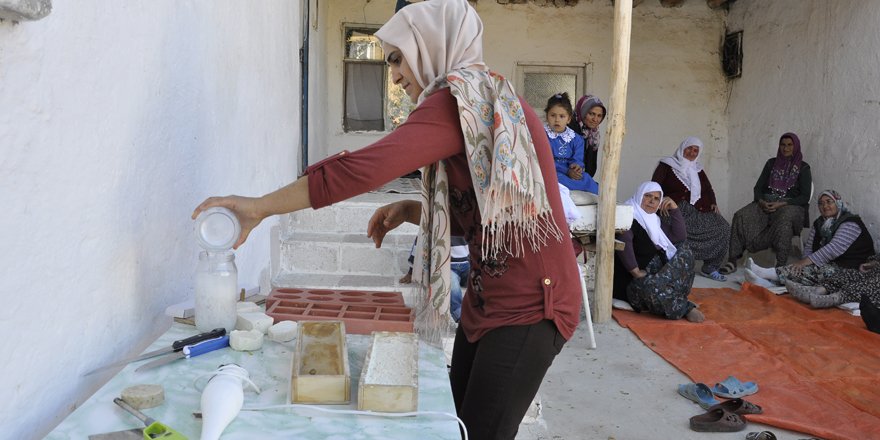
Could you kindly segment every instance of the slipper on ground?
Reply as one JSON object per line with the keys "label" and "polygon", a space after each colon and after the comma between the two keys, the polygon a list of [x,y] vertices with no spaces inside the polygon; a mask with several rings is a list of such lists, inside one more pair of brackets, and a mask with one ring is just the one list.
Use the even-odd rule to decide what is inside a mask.
{"label": "slipper on ground", "polygon": [[763,412],[762,408],[757,405],[740,398],[735,398],[710,407],[709,410],[718,409],[724,409],[725,411],[739,415],[754,414],[762,414]]}
{"label": "slipper on ground", "polygon": [[715,384],[715,386],[711,389],[713,394],[720,397],[731,398],[736,398],[758,393],[758,387],[756,383],[752,382],[742,382],[733,376],[728,376],[728,378],[721,382]]}
{"label": "slipper on ground", "polygon": [[719,270],[712,271],[711,273],[707,273],[702,271],[703,270],[699,270],[698,273],[702,276],[713,280],[719,282],[723,282],[727,280],[727,278],[719,272]]}
{"label": "slipper on ground", "polygon": [[707,409],[722,402],[715,399],[711,390],[706,384],[700,383],[690,383],[688,384],[680,384],[678,388],[678,393],[684,397],[700,405],[703,409]]}
{"label": "slipper on ground", "polygon": [[751,432],[746,435],[746,440],[777,440],[775,434],[770,431],[763,431],[761,432]]}
{"label": "slipper on ground", "polygon": [[727,262],[721,266],[718,271],[720,274],[724,275],[728,275],[733,273],[736,272],[737,268],[736,264],[735,264],[731,262]]}
{"label": "slipper on ground", "polygon": [[746,425],[745,419],[738,415],[724,411],[723,409],[715,409],[707,412],[690,418],[690,426],[692,430],[699,432],[736,432],[745,429]]}

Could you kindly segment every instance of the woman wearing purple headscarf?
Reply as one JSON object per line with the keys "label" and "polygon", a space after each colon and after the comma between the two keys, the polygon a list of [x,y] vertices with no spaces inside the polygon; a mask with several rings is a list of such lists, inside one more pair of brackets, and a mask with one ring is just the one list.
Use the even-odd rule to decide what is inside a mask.
{"label": "woman wearing purple headscarf", "polygon": [[776,252],[776,267],[786,266],[791,246],[791,238],[803,228],[808,226],[807,208],[811,194],[812,181],[810,167],[803,159],[799,138],[793,133],[788,132],[781,136],[776,157],[768,160],[754,188],[754,201],[735,213],[732,222],[728,257],[729,261],[720,270],[724,275],[736,271],[736,261],[741,258],[745,249],[753,253],[770,247]]}

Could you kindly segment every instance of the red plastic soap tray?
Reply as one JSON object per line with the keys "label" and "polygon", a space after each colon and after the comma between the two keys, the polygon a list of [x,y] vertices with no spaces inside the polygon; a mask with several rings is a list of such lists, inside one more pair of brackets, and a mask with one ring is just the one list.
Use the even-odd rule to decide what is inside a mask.
{"label": "red plastic soap tray", "polygon": [[341,320],[345,322],[346,332],[354,334],[369,334],[373,331],[386,331],[413,332],[414,313],[411,308],[405,306],[401,293],[397,292],[382,292],[345,290],[281,288],[273,290],[266,300],[266,314],[278,322],[285,320]]}

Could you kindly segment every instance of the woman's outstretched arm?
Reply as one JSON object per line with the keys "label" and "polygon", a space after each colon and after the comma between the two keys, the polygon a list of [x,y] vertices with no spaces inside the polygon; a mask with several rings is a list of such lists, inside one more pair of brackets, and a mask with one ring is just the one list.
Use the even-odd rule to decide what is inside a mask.
{"label": "woman's outstretched arm", "polygon": [[264,219],[272,215],[289,213],[311,207],[308,189],[308,175],[298,179],[292,183],[273,192],[257,198],[232,195],[223,197],[210,197],[197,206],[192,214],[193,220],[203,211],[212,207],[224,207],[230,209],[237,217],[241,225],[241,234],[238,240],[232,247],[236,249],[245,242],[251,231]]}

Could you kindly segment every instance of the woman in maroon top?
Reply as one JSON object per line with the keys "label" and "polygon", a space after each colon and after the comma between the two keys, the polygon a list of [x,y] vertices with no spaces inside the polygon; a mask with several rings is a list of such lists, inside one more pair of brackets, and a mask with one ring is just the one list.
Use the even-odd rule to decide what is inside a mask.
{"label": "woman in maroon top", "polygon": [[718,271],[724,260],[730,235],[730,225],[720,214],[717,204],[714,191],[699,159],[703,146],[701,139],[694,137],[688,137],[682,142],[673,156],[661,159],[652,177],[652,181],[659,183],[665,194],[676,202],[685,220],[687,232],[687,242],[696,260],[704,260],[699,273],[716,281],[725,281],[726,277]]}
{"label": "woman in maroon top", "polygon": [[577,327],[582,300],[575,257],[567,231],[551,153],[541,122],[528,105],[516,97],[508,81],[487,69],[482,59],[482,22],[466,0],[434,0],[405,6],[378,31],[394,80],[418,106],[403,124],[376,143],[354,152],[344,151],[309,167],[305,176],[278,191],[256,198],[234,196],[206,199],[192,215],[215,205],[233,209],[242,224],[241,246],[251,230],[266,217],[312,207],[316,209],[371,190],[421,167],[423,178],[423,201],[401,201],[378,209],[368,224],[368,234],[379,247],[386,233],[406,221],[421,225],[412,279],[424,289],[417,307],[417,326],[422,336],[436,342],[439,330],[449,326],[449,235],[461,235],[468,241],[472,269],[455,339],[450,376],[457,411],[472,439],[514,439],[520,423],[553,360]]}

